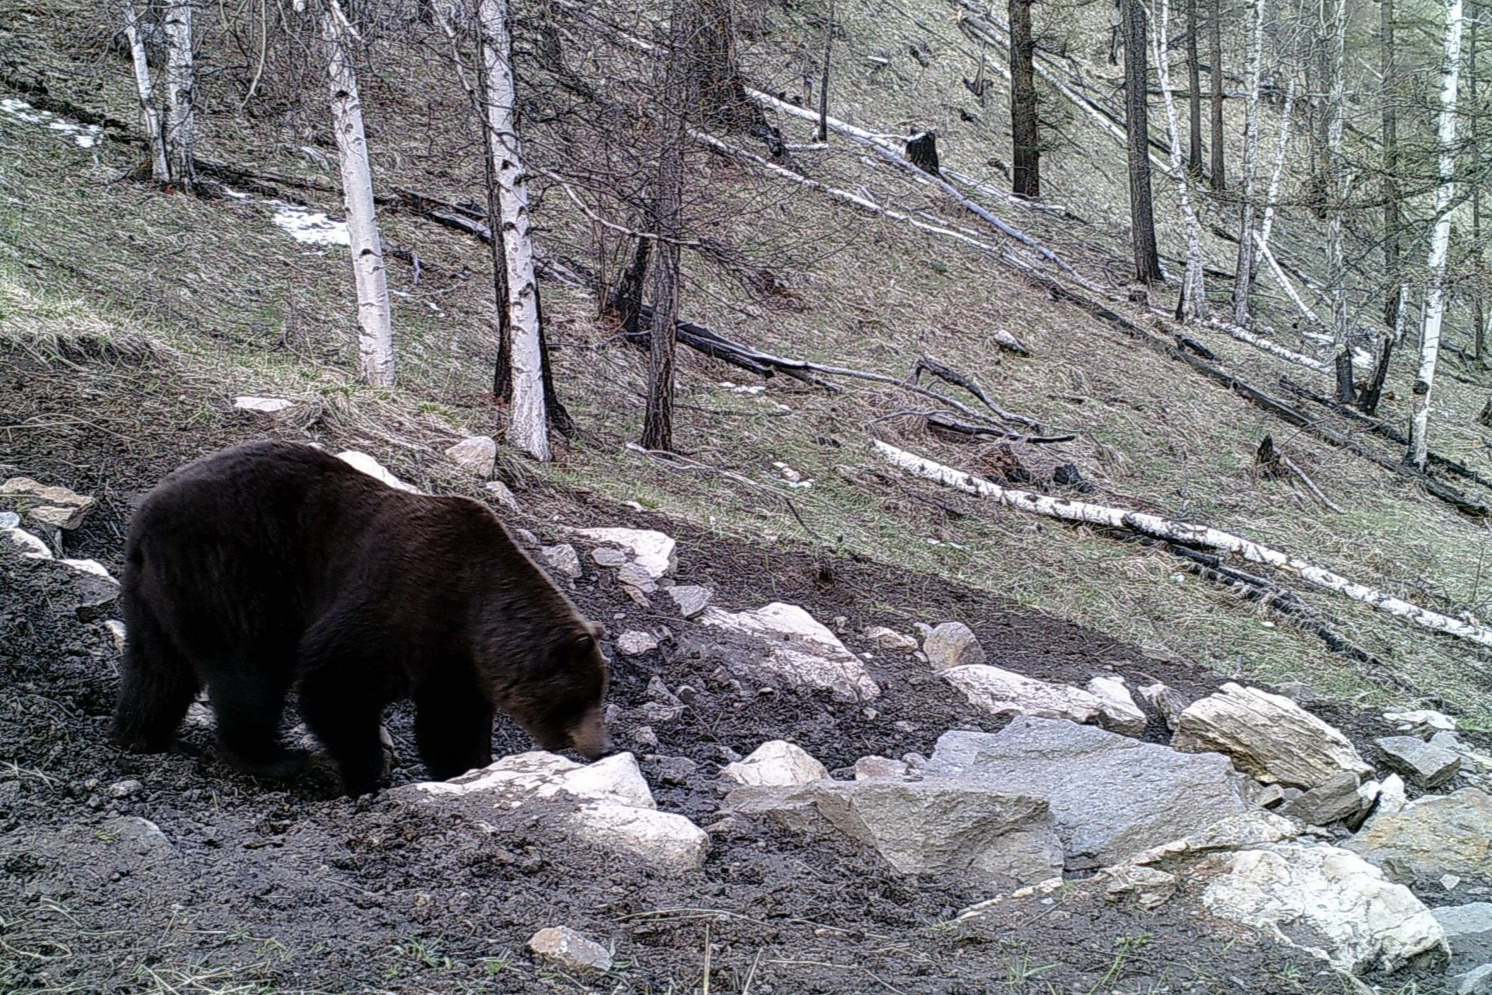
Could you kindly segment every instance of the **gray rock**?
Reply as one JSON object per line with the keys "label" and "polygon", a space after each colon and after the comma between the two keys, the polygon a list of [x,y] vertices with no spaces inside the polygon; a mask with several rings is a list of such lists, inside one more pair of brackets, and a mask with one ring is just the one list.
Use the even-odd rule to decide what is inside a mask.
{"label": "gray rock", "polygon": [[21,521],[20,515],[14,512],[5,511],[0,513],[0,530],[8,530],[20,527]]}
{"label": "gray rock", "polygon": [[765,742],[744,759],[727,765],[720,770],[720,780],[742,786],[796,786],[827,778],[828,772],[822,763],[795,744],[780,740]]}
{"label": "gray rock", "polygon": [[951,778],[996,790],[1046,798],[1065,846],[1068,869],[1083,870],[1118,863],[1131,854],[1202,830],[1223,818],[1255,810],[1246,793],[1245,781],[1223,757],[1215,754],[1189,754],[1068,721],[1018,717],[997,734],[954,731],[943,734],[925,771],[928,779]]}
{"label": "gray rock", "polygon": [[689,757],[649,755],[643,758],[643,765],[650,776],[659,783],[676,786],[685,786],[698,770],[698,764]]}
{"label": "gray rock", "polygon": [[337,454],[337,457],[356,469],[374,478],[395,489],[411,493],[421,493],[418,488],[398,478],[373,457],[359,451],[349,450]]}
{"label": "gray rock", "polygon": [[572,974],[600,974],[611,970],[613,960],[610,951],[567,926],[540,929],[528,941],[527,947],[541,963]]}
{"label": "gray rock", "polygon": [[725,805],[737,816],[766,817],[799,832],[820,832],[829,827],[875,849],[898,873],[946,875],[987,887],[1006,888],[1035,884],[1061,875],[1062,849],[1046,804],[1037,799],[960,782],[824,781],[794,787],[756,787],[739,789],[727,797]]}
{"label": "gray rock", "polygon": [[471,475],[483,480],[492,476],[498,451],[498,447],[495,440],[487,436],[471,436],[445,450],[446,456],[460,468]]}
{"label": "gray rock", "polygon": [[24,529],[11,527],[13,528],[0,528],[0,540],[10,549],[22,557],[49,560],[53,558],[52,550],[44,540]]}
{"label": "gray rock", "polygon": [[[1405,884],[1436,879],[1447,873],[1492,882],[1492,795],[1478,788],[1467,787],[1448,795],[1430,795],[1402,805],[1396,812],[1382,803],[1358,835],[1343,845],[1383,869],[1391,879]],[[1385,796],[1390,792],[1385,778]]]}
{"label": "gray rock", "polygon": [[1375,744],[1383,753],[1389,766],[1419,786],[1432,789],[1447,783],[1460,770],[1461,762],[1458,752],[1424,741],[1416,736],[1392,736],[1375,740]]}
{"label": "gray rock", "polygon": [[617,577],[620,582],[644,594],[655,593],[658,589],[657,584],[649,572],[636,562],[628,562],[621,565],[617,570]]}
{"label": "gray rock", "polygon": [[92,497],[78,494],[65,487],[44,485],[30,478],[17,476],[0,483],[0,502],[18,512],[28,521],[34,524],[69,530],[77,528],[96,505]]}
{"label": "gray rock", "polygon": [[234,408],[238,410],[271,415],[280,413],[295,406],[293,401],[281,398],[250,396],[239,396],[234,398]]}
{"label": "gray rock", "polygon": [[111,784],[108,788],[108,793],[112,798],[121,799],[129,797],[139,792],[144,787],[138,779],[126,779]]}
{"label": "gray rock", "polygon": [[655,582],[672,574],[676,566],[675,540],[663,533],[657,531],[620,528],[595,528],[577,530],[577,534],[601,545],[618,547],[626,551],[624,557],[638,563]]}
{"label": "gray rock", "polygon": [[1450,989],[1457,995],[1489,995],[1492,991],[1492,962],[1478,967],[1449,979]]}
{"label": "gray rock", "polygon": [[1100,714],[1101,706],[1099,699],[1085,691],[1065,685],[1046,682],[990,665],[969,665],[942,670],[942,677],[963,693],[970,703],[993,715],[1019,714],[1086,722],[1095,721]]}
{"label": "gray rock", "polygon": [[1433,908],[1432,913],[1444,930],[1452,955],[1450,968],[1452,972],[1468,971],[1484,964],[1492,964],[1492,902],[1479,902],[1464,905]]}
{"label": "gray rock", "polygon": [[490,480],[483,485],[484,490],[492,494],[499,504],[511,511],[517,512],[522,510],[516,497],[506,484],[498,480]]}
{"label": "gray rock", "polygon": [[554,573],[572,580],[580,578],[583,572],[578,554],[573,546],[567,543],[541,547],[539,551],[541,558]]}
{"label": "gray rock", "polygon": [[709,605],[714,593],[709,587],[694,585],[676,585],[667,589],[668,595],[684,618],[691,619],[703,612]]}
{"label": "gray rock", "polygon": [[655,731],[651,726],[641,725],[633,729],[631,734],[633,742],[645,750],[657,749],[660,744]]}
{"label": "gray rock", "polygon": [[618,548],[603,546],[592,550],[592,559],[600,566],[608,568],[618,568],[629,562],[627,554]]}
{"label": "gray rock", "polygon": [[919,645],[917,639],[911,636],[886,627],[869,627],[863,633],[865,638],[878,649],[888,652],[911,653],[917,650]]}
{"label": "gray rock", "polygon": [[1371,793],[1364,792],[1355,773],[1343,772],[1278,808],[1281,815],[1297,819],[1309,825],[1324,826],[1343,821],[1353,823],[1366,813],[1376,798],[1378,789],[1375,783]]}
{"label": "gray rock", "polygon": [[945,622],[932,629],[923,643],[923,651],[934,671],[943,671],[957,667],[980,665],[986,663],[986,654],[971,629],[962,622]]}
{"label": "gray rock", "polygon": [[638,630],[629,630],[617,637],[615,645],[618,651],[627,656],[638,656],[656,649],[659,643],[651,634]]}
{"label": "gray rock", "polygon": [[1167,728],[1173,731],[1177,729],[1180,715],[1188,706],[1186,699],[1165,684],[1157,682],[1140,688],[1138,692],[1142,700],[1159,713]]}
{"label": "gray rock", "polygon": [[1308,790],[1323,784],[1344,771],[1363,777],[1371,776],[1374,770],[1362,760],[1349,740],[1340,732],[1285,697],[1229,682],[1217,693],[1193,702],[1179,717],[1173,747],[1186,752],[1216,751],[1228,755],[1241,770],[1265,782],[1275,781]]}
{"label": "gray rock", "polygon": [[1101,727],[1123,735],[1138,736],[1143,734],[1148,724],[1148,717],[1135,703],[1126,686],[1123,678],[1116,675],[1101,675],[1091,679],[1085,689],[1098,700],[1100,711],[1098,723]]}
{"label": "gray rock", "polygon": [[1441,712],[1427,709],[1408,710],[1400,709],[1383,712],[1384,720],[1394,725],[1397,731],[1416,734],[1422,738],[1428,738],[1438,731],[1454,731],[1457,727],[1457,721]]}
{"label": "gray rock", "polygon": [[755,610],[732,613],[711,606],[700,615],[700,623],[732,637],[724,640],[713,634],[714,652],[728,652],[730,669],[741,667],[800,686],[828,689],[838,701],[859,702],[878,697],[881,692],[861,661],[829,630],[799,606],[775,602]]}
{"label": "gray rock", "polygon": [[909,766],[906,762],[874,755],[859,758],[853,766],[853,775],[856,780],[879,778],[902,779],[908,772]]}

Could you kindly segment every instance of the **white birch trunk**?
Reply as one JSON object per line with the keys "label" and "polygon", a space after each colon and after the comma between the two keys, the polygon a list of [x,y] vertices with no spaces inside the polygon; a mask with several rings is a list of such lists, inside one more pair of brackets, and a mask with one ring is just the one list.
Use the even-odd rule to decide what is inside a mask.
{"label": "white birch trunk", "polygon": [[1169,0],[1161,0],[1160,11],[1152,32],[1152,43],[1167,122],[1172,176],[1177,184],[1179,200],[1188,239],[1187,259],[1183,277],[1181,318],[1206,318],[1205,264],[1199,220],[1192,203],[1190,188],[1190,175],[1183,160],[1179,123],[1170,82],[1169,62],[1166,42],[1169,35]]}
{"label": "white birch trunk", "polygon": [[395,361],[393,349],[391,311],[357,82],[351,54],[352,30],[336,0],[328,0],[321,14],[322,37],[326,50],[334,131],[337,142],[352,261],[358,299],[358,347],[362,380],[373,385],[392,385],[395,381]]}
{"label": "white birch trunk", "polygon": [[169,0],[164,7],[163,29],[167,40],[166,94],[167,102],[167,119],[165,131],[166,152],[172,181],[183,189],[191,190],[195,183],[193,152],[195,132],[194,99],[194,73],[192,31],[192,0]]}
{"label": "white birch trunk", "polygon": [[163,185],[169,181],[170,175],[164,142],[160,112],[157,105],[145,47],[141,34],[137,14],[132,0],[124,0],[122,7],[125,33],[130,47],[141,111],[143,124],[147,137],[151,160],[153,181]]}
{"label": "white birch trunk", "polygon": [[1450,209],[1454,197],[1457,132],[1457,106],[1462,26],[1462,0],[1446,0],[1446,21],[1438,134],[1439,163],[1433,227],[1428,258],[1428,286],[1421,343],[1419,370],[1413,387],[1414,405],[1407,461],[1422,470],[1427,460],[1427,432],[1431,395],[1436,369],[1445,301],[1445,285],[1451,224]]}
{"label": "white birch trunk", "polygon": [[[1492,629],[1453,618],[1399,599],[1387,593],[1353,581],[1280,550],[1208,526],[1165,519],[1155,515],[1006,488],[873,439],[876,449],[892,465],[906,472],[970,493],[998,501],[1016,510],[1074,522],[1106,526],[1192,546],[1202,546],[1291,573],[1314,586],[1331,591],[1431,630],[1462,638],[1482,646],[1492,646]],[[1459,7],[1460,0],[1450,0]]]}
{"label": "white birch trunk", "polygon": [[1266,202],[1255,247],[1256,263],[1262,261],[1269,244],[1284,167],[1288,149],[1296,91],[1296,82],[1292,77],[1287,84],[1284,104],[1281,115],[1279,135],[1266,196]]}
{"label": "white birch trunk", "polygon": [[510,60],[511,47],[505,0],[481,0],[478,12],[481,35],[481,53],[485,71],[485,120],[492,157],[491,172],[497,186],[507,278],[511,344],[510,356],[512,391],[507,438],[509,444],[540,461],[552,459],[543,386],[538,300],[527,191],[527,177],[515,121],[516,88]]}
{"label": "white birch trunk", "polygon": [[1255,265],[1255,183],[1258,166],[1260,121],[1259,112],[1262,66],[1264,12],[1261,0],[1253,0],[1249,7],[1250,31],[1249,60],[1246,79],[1247,95],[1243,163],[1242,210],[1233,299],[1234,323],[1246,327],[1251,322],[1250,301]]}
{"label": "white birch trunk", "polygon": [[1342,233],[1344,224],[1346,168],[1342,152],[1342,141],[1344,124],[1346,0],[1334,0],[1332,25],[1329,31],[1331,81],[1328,102],[1327,141],[1329,211],[1326,249],[1327,293],[1332,312],[1333,359],[1345,365],[1338,367],[1337,399],[1349,403],[1353,394],[1347,338],[1349,318],[1346,293],[1346,274]]}

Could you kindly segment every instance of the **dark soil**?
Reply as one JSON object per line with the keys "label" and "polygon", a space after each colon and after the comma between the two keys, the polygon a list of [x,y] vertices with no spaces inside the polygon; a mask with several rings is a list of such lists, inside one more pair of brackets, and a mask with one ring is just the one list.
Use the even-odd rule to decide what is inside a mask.
{"label": "dark soil", "polygon": [[[821,992],[1297,992],[1341,989],[1313,960],[1214,922],[1200,928],[1195,903],[1179,898],[1151,913],[1109,902],[1079,881],[1053,896],[1010,900],[976,921],[947,925],[958,910],[992,896],[963,881],[907,878],[840,838],[809,839],[750,824],[718,832],[703,870],[672,877],[565,839],[553,811],[532,807],[474,818],[419,806],[397,791],[348,802],[324,771],[284,786],[254,781],[222,764],[204,726],[183,727],[184,751],[154,758],[120,754],[104,738],[116,686],[114,641],[101,621],[79,622],[68,570],[59,564],[0,556],[0,991],[133,992],[751,992],[757,995]],[[741,677],[698,628],[656,605],[648,610],[591,572],[572,592],[582,609],[618,633],[629,627],[671,632],[656,652],[615,662],[613,735],[634,750],[655,676],[689,703],[678,719],[650,722],[659,745],[639,750],[660,806],[709,825],[719,809],[718,766],[772,738],[793,740],[834,770],[868,754],[925,753],[946,728],[997,728],[912,658],[879,654],[869,665],[886,694],[864,706]],[[267,434],[262,423],[174,388],[164,360],[93,352],[55,360],[31,351],[0,353],[0,474],[18,472],[99,496],[102,504],[84,527],[62,540],[68,555],[96,557],[116,570],[130,504],[172,467],[209,451]],[[1215,688],[1218,679],[1180,662],[1145,659],[1134,648],[975,591],[871,562],[749,546],[686,526],[545,495],[531,504],[571,525],[653,524],[680,539],[679,580],[715,586],[717,603],[733,609],[789,600],[840,626],[851,650],[869,650],[857,634],[867,625],[962,618],[972,625],[996,662],[1035,676],[1082,681],[1106,668],[1163,679],[1192,697]],[[534,965],[523,945],[535,929],[563,923],[615,948],[617,964],[604,978],[570,979]],[[396,744],[395,785],[421,779],[408,711],[397,706],[387,719]],[[498,721],[493,744],[500,755],[533,748],[511,722]],[[546,542],[564,537],[528,521]]]}

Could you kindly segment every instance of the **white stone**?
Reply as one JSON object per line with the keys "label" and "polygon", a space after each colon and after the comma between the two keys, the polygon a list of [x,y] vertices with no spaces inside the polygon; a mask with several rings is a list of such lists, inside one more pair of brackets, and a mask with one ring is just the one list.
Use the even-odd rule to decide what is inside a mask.
{"label": "white stone", "polygon": [[1188,703],[1181,695],[1163,683],[1158,682],[1139,688],[1138,693],[1143,700],[1159,713],[1167,728],[1174,731],[1178,726],[1180,716],[1186,708]]}
{"label": "white stone", "polygon": [[775,602],[758,609],[734,613],[708,607],[700,617],[702,624],[761,639],[766,643],[767,652],[749,664],[796,684],[828,689],[840,700],[857,701],[879,697],[880,689],[865,669],[863,662],[846,648],[832,632],[799,606]]}
{"label": "white stone", "polygon": [[616,647],[618,651],[627,656],[638,656],[657,648],[659,641],[647,632],[636,630],[630,630],[621,634],[616,641]]}
{"label": "white stone", "polygon": [[65,487],[44,485],[30,478],[18,476],[7,479],[0,487],[0,498],[15,506],[25,519],[44,525],[66,530],[76,529],[97,503],[92,497],[81,495]]}
{"label": "white stone", "polygon": [[1124,735],[1139,736],[1143,734],[1148,724],[1147,716],[1135,703],[1126,686],[1122,677],[1099,675],[1090,680],[1085,689],[1099,701],[1100,713],[1098,723],[1101,727]]}
{"label": "white stone", "polygon": [[917,639],[907,634],[885,627],[869,627],[864,632],[864,637],[878,649],[889,652],[911,653],[918,649],[919,644]]}
{"label": "white stone", "polygon": [[577,552],[572,545],[567,543],[551,546],[542,547],[539,551],[541,557],[554,573],[573,580],[579,578],[582,574],[582,566]]}
{"label": "white stone", "polygon": [[53,555],[50,548],[45,541],[31,533],[19,528],[0,529],[0,539],[24,557],[38,559],[52,559]]}
{"label": "white stone", "polygon": [[115,619],[109,619],[104,622],[105,627],[109,632],[113,640],[116,651],[121,653],[124,651],[126,640],[126,630],[123,622]]}
{"label": "white stone", "polygon": [[922,648],[934,671],[944,671],[957,667],[983,665],[986,661],[986,654],[971,629],[962,622],[947,622],[934,627],[926,637]]}
{"label": "white stone", "polygon": [[721,780],[744,786],[789,786],[805,784],[828,777],[828,771],[822,763],[794,744],[780,740],[772,740],[763,744],[742,760],[725,766],[720,773]]}
{"label": "white stone", "polygon": [[1362,760],[1349,740],[1339,731],[1303,709],[1288,698],[1229,682],[1219,692],[1192,703],[1180,716],[1172,746],[1186,752],[1221,752],[1233,759],[1236,766],[1260,780],[1308,789],[1322,785],[1344,771],[1362,778],[1372,776],[1373,768]]}
{"label": "white stone", "polygon": [[672,574],[676,566],[675,540],[662,532],[621,528],[594,528],[577,530],[577,534],[599,544],[617,546],[627,551],[633,561],[646,570],[651,578],[656,581]]}
{"label": "white stone", "polygon": [[709,835],[683,815],[608,802],[582,804],[574,816],[577,834],[589,843],[677,871],[697,870],[707,858],[710,844]]}
{"label": "white stone", "polygon": [[356,469],[379,480],[391,488],[411,493],[422,493],[419,489],[399,479],[372,457],[362,452],[349,450],[339,453],[337,457]]}
{"label": "white stone", "polygon": [[613,958],[608,950],[567,926],[542,928],[529,939],[527,946],[537,959],[548,965],[569,973],[579,974],[590,973],[604,973],[612,968]]}
{"label": "white stone", "polygon": [[695,618],[708,607],[713,596],[713,591],[707,587],[695,585],[676,585],[667,589],[668,595],[684,618],[689,619]]}
{"label": "white stone", "polygon": [[1461,770],[1461,757],[1456,751],[1411,735],[1400,735],[1376,739],[1375,744],[1383,753],[1389,766],[1419,786],[1428,789],[1438,788],[1452,779]]}
{"label": "white stone", "polygon": [[622,564],[617,570],[617,577],[620,582],[643,594],[655,593],[658,589],[656,582],[650,573],[637,562],[628,562]]}
{"label": "white stone", "polygon": [[446,449],[445,454],[455,464],[478,479],[485,479],[492,476],[495,466],[498,450],[497,442],[489,436],[471,436]]}
{"label": "white stone", "polygon": [[117,586],[119,582],[109,572],[105,567],[96,560],[88,559],[62,559],[60,562],[76,571],[104,579]]}
{"label": "white stone", "polygon": [[1203,906],[1216,916],[1286,936],[1285,929],[1298,937],[1303,929],[1311,938],[1285,939],[1349,973],[1376,965],[1390,972],[1419,954],[1445,945],[1444,931],[1428,910],[1405,886],[1386,881],[1381,871],[1349,851],[1329,846],[1311,846],[1292,842],[1239,852],[1222,858],[1224,873],[1210,882],[1202,895]]}
{"label": "white stone", "polygon": [[521,510],[519,502],[507,485],[500,481],[493,480],[486,482],[483,486],[485,490],[494,495],[499,504],[512,511],[517,511]]}
{"label": "white stone", "polygon": [[1423,736],[1440,731],[1455,731],[1457,727],[1457,720],[1438,711],[1425,709],[1419,710],[1391,710],[1383,713],[1384,720],[1392,724],[1401,732],[1413,732]]}
{"label": "white stone", "polygon": [[249,396],[239,396],[234,399],[234,409],[266,414],[274,414],[285,410],[294,406],[294,402],[280,398]]}
{"label": "white stone", "polygon": [[856,780],[866,780],[876,778],[884,778],[903,779],[909,770],[909,764],[903,761],[872,755],[857,759],[854,766],[854,776]]}
{"label": "white stone", "polygon": [[1098,718],[1101,708],[1100,702],[1094,695],[1076,688],[1042,681],[989,665],[969,665],[943,670],[941,675],[963,693],[970,703],[994,715],[1021,714],[1045,718],[1066,719],[1080,723],[1092,722]]}
{"label": "white stone", "polygon": [[8,530],[18,528],[21,523],[20,515],[14,512],[6,511],[0,511],[0,530]]}

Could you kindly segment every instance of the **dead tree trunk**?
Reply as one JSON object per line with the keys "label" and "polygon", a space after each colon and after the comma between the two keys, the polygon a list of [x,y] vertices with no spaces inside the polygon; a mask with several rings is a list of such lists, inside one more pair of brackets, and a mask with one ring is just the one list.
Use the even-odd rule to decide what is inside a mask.
{"label": "dead tree trunk", "polygon": [[147,54],[133,0],[124,0],[122,7],[125,34],[130,48],[143,124],[151,157],[152,181],[163,185],[169,182],[170,174],[164,139],[163,127],[149,68]]}
{"label": "dead tree trunk", "polygon": [[1352,403],[1356,397],[1351,354],[1347,341],[1349,321],[1343,236],[1347,178],[1342,146],[1344,125],[1346,0],[1333,0],[1333,16],[1325,42],[1328,47],[1331,80],[1328,100],[1325,144],[1328,167],[1328,188],[1326,258],[1327,291],[1332,310],[1332,330],[1337,396],[1342,403]]}
{"label": "dead tree trunk", "polygon": [[659,121],[660,137],[658,173],[652,226],[659,240],[652,284],[653,312],[647,404],[641,445],[648,450],[673,450],[672,424],[676,328],[679,311],[680,248],[685,121],[684,108],[691,88],[690,57],[688,46],[689,27],[694,15],[693,0],[675,0],[672,11],[671,52],[662,62],[663,99]]}
{"label": "dead tree trunk", "polygon": [[1212,189],[1220,191],[1226,189],[1224,148],[1223,81],[1221,35],[1221,0],[1212,0],[1210,7],[1210,61],[1209,74],[1211,85],[1211,179]]}
{"label": "dead tree trunk", "polygon": [[907,159],[919,169],[933,176],[940,176],[940,162],[936,145],[936,134],[931,131],[924,131],[909,137],[904,145]]}
{"label": "dead tree trunk", "polygon": [[1033,200],[1040,198],[1039,161],[1040,157],[1036,91],[1034,81],[1034,42],[1032,34],[1031,9],[1032,0],[1008,0],[1010,28],[1009,58],[1011,78],[1011,122],[1013,153],[1012,177],[1014,194]]}
{"label": "dead tree trunk", "polygon": [[1401,270],[1400,250],[1401,222],[1399,201],[1397,119],[1397,73],[1394,0],[1380,0],[1380,27],[1382,86],[1383,193],[1384,199],[1384,267],[1389,289],[1384,302],[1384,321],[1391,330],[1401,328],[1399,311],[1403,305],[1407,290]]}
{"label": "dead tree trunk", "polygon": [[1149,153],[1148,108],[1147,28],[1144,0],[1123,0],[1124,59],[1126,96],[1126,119],[1132,234],[1136,279],[1147,285],[1162,279],[1154,226]]}
{"label": "dead tree trunk", "polygon": [[831,60],[832,44],[835,27],[834,16],[834,4],[831,0],[826,15],[823,60],[820,83],[819,118],[817,141],[822,143],[828,141],[828,99],[831,68]]}
{"label": "dead tree trunk", "polygon": [[1203,176],[1203,155],[1200,66],[1199,57],[1199,29],[1197,0],[1187,0],[1186,51],[1188,74],[1189,139],[1188,168],[1194,177]]}

